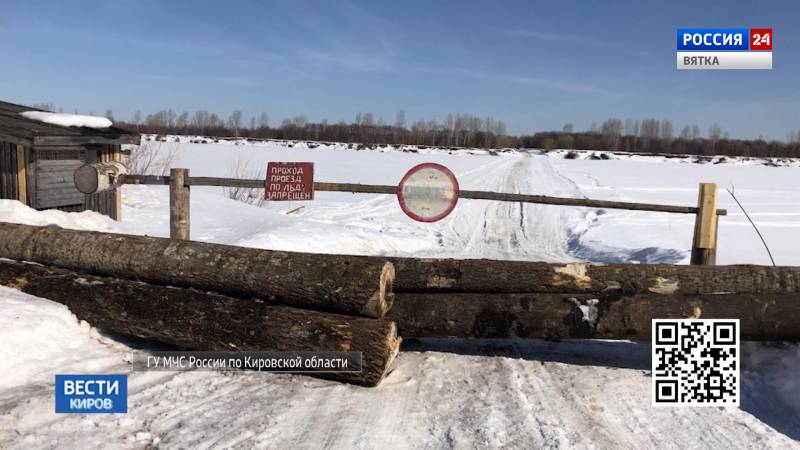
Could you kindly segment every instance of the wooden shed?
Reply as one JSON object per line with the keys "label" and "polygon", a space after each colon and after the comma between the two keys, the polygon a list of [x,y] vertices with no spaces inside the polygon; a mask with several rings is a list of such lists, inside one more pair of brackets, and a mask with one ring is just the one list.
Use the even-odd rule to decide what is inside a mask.
{"label": "wooden shed", "polygon": [[24,117],[19,113],[38,110],[34,108],[0,101],[0,199],[15,199],[35,209],[58,209],[66,211],[76,211],[93,210],[109,216],[117,220],[121,220],[121,192],[119,186],[114,190],[85,196],[74,187],[73,172],[83,164],[99,161],[119,161],[121,157],[121,144],[140,144],[140,136],[136,133],[114,127],[102,128],[77,127],[56,125]]}

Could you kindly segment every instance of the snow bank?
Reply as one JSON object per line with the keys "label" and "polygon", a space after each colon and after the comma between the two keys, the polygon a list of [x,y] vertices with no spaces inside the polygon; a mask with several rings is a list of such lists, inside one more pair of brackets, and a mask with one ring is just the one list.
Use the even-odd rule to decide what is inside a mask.
{"label": "snow bank", "polygon": [[716,165],[720,164],[727,165],[763,166],[776,167],[800,167],[800,158],[778,157],[756,157],[734,156],[714,155],[710,156],[702,155],[676,154],[653,154],[617,151],[589,150],[571,150],[559,149],[546,151],[537,149],[528,149],[527,151],[546,156],[555,159],[603,161],[614,160],[619,160],[649,163],[672,163],[679,164]]}
{"label": "snow bank", "polygon": [[103,128],[107,128],[113,125],[112,121],[106,118],[93,116],[72,114],[55,113],[39,111],[28,111],[20,113],[20,115],[29,119],[40,121],[46,123],[60,126],[75,127]]}
{"label": "snow bank", "polygon": [[85,322],[81,322],[63,305],[26,294],[4,286],[0,286],[0,327],[3,343],[0,347],[0,390],[23,385],[53,382],[53,369],[57,367],[63,371],[90,372],[106,369],[109,365],[122,363],[126,347],[100,335]]}
{"label": "snow bank", "polygon": [[111,232],[121,232],[120,225],[108,217],[92,211],[86,211],[78,213],[69,213],[57,210],[37,211],[15,200],[0,200],[0,221],[5,222],[39,226],[54,226],[71,229]]}

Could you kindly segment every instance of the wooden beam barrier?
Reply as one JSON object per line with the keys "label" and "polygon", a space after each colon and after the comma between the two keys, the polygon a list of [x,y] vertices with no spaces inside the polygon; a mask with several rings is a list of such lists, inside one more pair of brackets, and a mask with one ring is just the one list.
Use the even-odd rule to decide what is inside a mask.
{"label": "wooden beam barrier", "polygon": [[716,207],[717,185],[713,183],[701,183],[699,187],[698,202],[691,255],[691,265],[716,265],[716,259],[718,216],[714,214]]}
{"label": "wooden beam barrier", "polygon": [[274,251],[193,241],[33,226],[0,222],[0,258],[35,262],[87,273],[220,293],[246,299],[256,298],[268,303],[376,318],[381,318],[390,310],[394,299],[392,288],[395,277],[394,267],[387,258]]}
{"label": "wooden beam barrier", "polygon": [[[697,214],[700,209],[696,207],[600,200],[577,198],[555,197],[550,196],[480,191],[462,190],[459,197],[471,199],[555,205],[661,212],[689,214]],[[398,187],[387,185],[376,185],[345,183],[314,182],[314,191],[384,194],[395,195]],[[235,187],[261,189],[265,188],[265,180],[242,179],[207,177],[187,177],[186,186],[206,186]],[[123,179],[124,184],[144,184],[165,185],[170,184],[169,177],[146,175],[126,175]],[[725,209],[717,209],[715,214],[723,216],[728,214]]]}
{"label": "wooden beam barrier", "polygon": [[361,371],[321,374],[326,377],[367,386],[377,386],[387,373],[398,352],[400,344],[396,324],[392,321],[352,316],[246,300],[198,290],[151,284],[113,277],[103,277],[42,265],[0,259],[0,284],[63,304],[80,319],[99,329],[167,343],[190,349],[212,351],[307,351],[324,352],[345,351],[362,352]]}
{"label": "wooden beam barrier", "polygon": [[[397,293],[394,306],[386,318],[397,322],[399,334],[404,338],[454,337],[463,338],[535,338],[554,339],[578,338],[651,341],[652,319],[740,319],[741,340],[800,342],[800,293],[758,293],[701,294],[697,295],[645,293],[625,295],[590,295],[578,293],[517,293],[513,294],[481,293]],[[760,269],[750,268],[754,273]]]}

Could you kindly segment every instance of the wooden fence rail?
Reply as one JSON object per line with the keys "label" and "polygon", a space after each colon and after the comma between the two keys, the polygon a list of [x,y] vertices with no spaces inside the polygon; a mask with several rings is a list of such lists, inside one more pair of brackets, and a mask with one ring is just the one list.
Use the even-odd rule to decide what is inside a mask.
{"label": "wooden fence rail", "polygon": [[[568,206],[688,214],[696,215],[691,262],[696,265],[714,265],[716,261],[717,233],[718,217],[727,215],[727,210],[716,208],[716,185],[711,183],[701,183],[697,207],[629,202],[510,193],[467,190],[460,190],[459,198],[469,199]],[[181,239],[189,239],[189,186],[208,186],[265,189],[265,179],[244,179],[209,177],[191,177],[187,169],[171,169],[172,176],[132,175],[127,174],[119,176],[117,183],[124,184],[170,185],[171,237]],[[314,182],[314,191],[384,194],[393,195],[397,193],[397,186],[341,183]],[[177,176],[182,177],[182,182],[175,180]]]}
{"label": "wooden fence rail", "polygon": [[[572,198],[536,195],[467,190],[459,190],[459,198],[554,205],[660,212],[672,213],[697,214],[701,208],[696,207],[600,200],[581,198]],[[314,191],[384,194],[396,194],[398,186],[343,183],[314,182]],[[265,189],[265,179],[242,179],[207,177],[189,177],[185,179],[186,186],[208,186]],[[120,181],[125,184],[170,185],[170,176],[132,175],[123,175]],[[716,214],[722,216],[727,215],[727,209],[716,209]]]}

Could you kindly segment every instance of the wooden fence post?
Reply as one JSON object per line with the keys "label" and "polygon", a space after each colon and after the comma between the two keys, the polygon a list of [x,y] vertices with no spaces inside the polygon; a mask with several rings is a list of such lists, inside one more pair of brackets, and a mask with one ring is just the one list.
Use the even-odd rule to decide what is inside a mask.
{"label": "wooden fence post", "polygon": [[[122,186],[118,183],[115,189],[115,193],[114,194],[115,198],[114,205],[115,203],[114,217],[113,217],[116,221],[121,222],[122,198]],[[112,155],[111,156],[111,161],[118,162],[122,162],[121,151],[121,145],[112,145],[110,147]]]}
{"label": "wooden fence post", "polygon": [[718,218],[716,207],[717,184],[712,183],[701,183],[699,187],[698,204],[698,211],[696,216],[692,248],[691,253],[691,265],[716,265],[717,234]]}
{"label": "wooden fence post", "polygon": [[189,169],[177,168],[170,169],[170,238],[185,240],[189,240],[190,234],[190,188],[186,183],[189,176]]}

